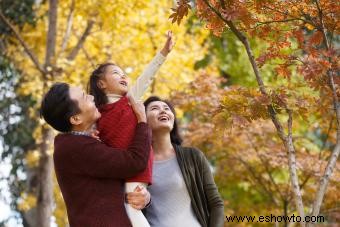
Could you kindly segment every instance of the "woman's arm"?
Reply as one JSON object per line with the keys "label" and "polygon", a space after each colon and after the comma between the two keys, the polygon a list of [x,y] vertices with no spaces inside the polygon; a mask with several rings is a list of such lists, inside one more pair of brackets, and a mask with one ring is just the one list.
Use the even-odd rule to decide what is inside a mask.
{"label": "woman's arm", "polygon": [[223,227],[224,223],[224,208],[223,201],[219,193],[212,174],[210,169],[210,165],[208,161],[204,155],[200,150],[201,156],[201,161],[203,169],[203,185],[206,197],[208,202],[208,206],[210,213],[209,227]]}
{"label": "woman's arm", "polygon": [[139,100],[143,95],[150,85],[155,77],[156,73],[165,60],[167,55],[171,50],[173,46],[172,36],[172,32],[170,30],[167,35],[167,39],[165,44],[162,50],[158,53],[156,55],[152,60],[147,66],[143,72],[137,79],[136,83],[131,87],[130,92],[133,97],[137,100]]}

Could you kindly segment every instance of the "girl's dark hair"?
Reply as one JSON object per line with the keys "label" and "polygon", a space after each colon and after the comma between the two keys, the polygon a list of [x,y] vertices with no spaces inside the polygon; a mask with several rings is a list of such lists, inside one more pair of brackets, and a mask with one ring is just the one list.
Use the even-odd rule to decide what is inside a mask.
{"label": "girl's dark hair", "polygon": [[170,133],[171,142],[174,144],[179,145],[181,145],[183,141],[179,133],[179,129],[177,119],[175,110],[173,106],[168,100],[164,100],[156,96],[150,96],[144,103],[145,109],[147,109],[147,108],[152,102],[159,101],[166,103],[169,107],[174,115],[174,124],[173,128]]}
{"label": "girl's dark hair", "polygon": [[94,96],[94,100],[96,107],[100,107],[102,105],[106,104],[108,101],[107,97],[103,90],[102,89],[98,87],[98,81],[103,78],[103,77],[105,74],[106,68],[111,65],[114,66],[116,65],[113,63],[105,63],[98,65],[98,66],[91,74],[89,82],[87,87],[88,93]]}
{"label": "girl's dark hair", "polygon": [[69,118],[81,112],[78,106],[78,102],[71,99],[69,92],[70,88],[68,84],[64,83],[55,83],[49,90],[45,95],[42,101],[40,111],[40,116],[44,118],[46,122],[50,125],[55,129],[61,132],[68,132],[72,130],[72,125]]}

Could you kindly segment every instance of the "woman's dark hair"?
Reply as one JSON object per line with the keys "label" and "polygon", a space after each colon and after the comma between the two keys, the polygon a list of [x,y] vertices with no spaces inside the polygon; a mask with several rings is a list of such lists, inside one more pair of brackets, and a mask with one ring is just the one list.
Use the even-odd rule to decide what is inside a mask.
{"label": "woman's dark hair", "polygon": [[41,103],[40,116],[44,118],[46,122],[52,126],[55,129],[62,132],[68,132],[72,130],[72,125],[70,121],[70,117],[81,112],[78,106],[78,103],[70,98],[70,94],[69,92],[70,88],[68,84],[64,83],[55,83],[49,90],[45,95]]}
{"label": "woman's dark hair", "polygon": [[147,108],[152,102],[159,101],[163,102],[167,104],[174,115],[174,123],[173,128],[170,133],[171,142],[174,144],[179,145],[181,145],[183,141],[179,133],[179,129],[176,114],[176,112],[173,106],[168,100],[164,100],[156,96],[150,96],[144,103],[145,109],[147,109]]}
{"label": "woman's dark hair", "polygon": [[102,105],[106,104],[108,101],[107,97],[104,91],[100,88],[99,89],[98,82],[101,78],[102,79],[105,74],[106,68],[109,66],[115,66],[115,64],[113,63],[105,63],[98,65],[98,66],[91,74],[90,79],[88,83],[87,89],[89,94],[93,96],[94,96],[94,100],[96,107],[100,107]]}

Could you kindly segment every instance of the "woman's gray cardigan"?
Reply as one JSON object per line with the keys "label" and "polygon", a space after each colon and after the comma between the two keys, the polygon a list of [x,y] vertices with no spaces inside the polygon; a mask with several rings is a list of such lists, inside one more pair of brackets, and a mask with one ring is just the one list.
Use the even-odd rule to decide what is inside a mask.
{"label": "woman's gray cardigan", "polygon": [[188,190],[194,212],[202,227],[223,227],[224,223],[224,208],[223,201],[219,193],[210,169],[209,163],[204,154],[198,149],[190,147],[184,147],[173,144],[176,154],[178,163]]}

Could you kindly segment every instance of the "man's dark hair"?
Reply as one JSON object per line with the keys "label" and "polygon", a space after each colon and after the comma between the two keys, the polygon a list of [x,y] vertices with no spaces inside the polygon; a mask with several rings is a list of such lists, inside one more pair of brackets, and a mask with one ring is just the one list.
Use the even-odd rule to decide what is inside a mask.
{"label": "man's dark hair", "polygon": [[68,132],[72,130],[72,125],[70,122],[70,117],[81,112],[78,106],[78,103],[70,98],[70,88],[68,84],[64,83],[55,83],[49,90],[45,95],[41,103],[40,116],[44,118],[46,122],[50,125],[55,129],[61,132]]}
{"label": "man's dark hair", "polygon": [[174,124],[173,128],[170,133],[171,144],[172,143],[177,145],[181,145],[183,141],[179,133],[179,129],[177,119],[175,110],[173,106],[169,101],[165,100],[162,99],[156,96],[150,96],[144,103],[145,109],[147,109],[148,105],[155,101],[159,101],[163,102],[167,104],[174,115]]}

